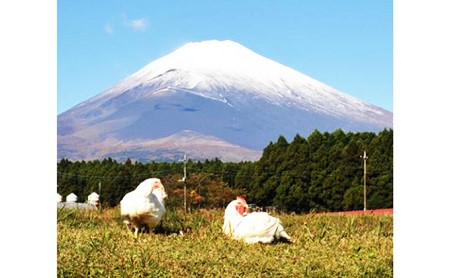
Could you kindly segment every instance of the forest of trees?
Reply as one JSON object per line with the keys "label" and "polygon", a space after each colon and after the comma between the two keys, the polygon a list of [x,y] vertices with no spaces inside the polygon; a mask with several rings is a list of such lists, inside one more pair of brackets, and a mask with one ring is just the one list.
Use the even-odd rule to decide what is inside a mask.
{"label": "forest of trees", "polygon": [[[262,157],[257,162],[223,162],[218,159],[201,161],[188,160],[186,164],[187,174],[186,186],[187,190],[187,204],[190,209],[218,207],[224,207],[238,195],[244,196],[248,202],[261,206],[272,206],[287,212],[306,213],[312,211],[337,211],[363,209],[363,186],[364,172],[362,156],[365,150],[368,156],[366,177],[367,193],[367,209],[393,208],[393,129],[386,129],[378,133],[369,132],[347,133],[339,129],[333,132],[320,132],[316,130],[306,138],[296,135],[290,143],[281,135],[276,142],[270,142],[263,151]],[[77,195],[79,201],[86,201],[88,195],[94,191],[100,194],[102,206],[116,207],[124,195],[135,188],[142,181],[151,177],[157,177],[161,179],[168,194],[167,205],[173,207],[182,207],[184,198],[184,184],[180,181],[183,176],[184,162],[152,162],[146,164],[128,159],[123,164],[109,158],[101,161],[70,161],[64,158],[57,163],[58,194],[65,196],[72,192]]]}

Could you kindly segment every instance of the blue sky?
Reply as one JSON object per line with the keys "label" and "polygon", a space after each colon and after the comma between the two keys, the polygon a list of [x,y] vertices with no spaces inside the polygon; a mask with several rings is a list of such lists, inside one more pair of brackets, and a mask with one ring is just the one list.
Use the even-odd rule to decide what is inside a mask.
{"label": "blue sky", "polygon": [[393,0],[345,0],[341,1],[309,0],[304,1],[296,0],[275,1],[261,0],[243,0],[152,1],[117,1],[57,0],[57,110],[59,114],[107,89],[154,60],[167,54],[188,42],[214,39],[235,41],[268,58],[295,69],[339,90],[393,112]]}

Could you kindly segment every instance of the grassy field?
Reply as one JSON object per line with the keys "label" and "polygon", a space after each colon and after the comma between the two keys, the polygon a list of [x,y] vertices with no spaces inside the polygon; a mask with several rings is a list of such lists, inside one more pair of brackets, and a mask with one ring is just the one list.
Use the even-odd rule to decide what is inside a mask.
{"label": "grassy field", "polygon": [[[393,277],[393,215],[318,215],[312,214],[302,215],[286,214],[274,215],[281,219],[287,232],[293,237],[294,242],[290,244],[281,242],[267,245],[259,244],[251,245],[229,239],[222,234],[223,210],[197,211],[186,215],[182,212],[169,210],[160,229],[155,233],[140,234],[136,240],[124,225],[118,208],[104,210],[100,212],[92,211],[58,210],[57,217],[57,277]],[[184,237],[176,233],[182,228],[185,232]]]}

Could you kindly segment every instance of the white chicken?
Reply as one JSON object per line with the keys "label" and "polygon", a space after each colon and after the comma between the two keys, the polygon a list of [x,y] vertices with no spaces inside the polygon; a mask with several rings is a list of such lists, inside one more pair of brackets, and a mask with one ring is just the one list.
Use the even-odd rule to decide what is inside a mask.
{"label": "white chicken", "polygon": [[135,190],[128,193],[123,197],[120,203],[121,215],[127,219],[124,221],[134,232],[134,236],[137,237],[139,230],[148,227],[149,230],[153,230],[161,221],[166,212],[164,200],[167,196],[163,185],[159,178],[149,178],[138,185]]}
{"label": "white chicken", "polygon": [[247,213],[246,210],[248,207],[246,200],[242,197],[238,196],[236,199],[230,202],[225,211],[224,222],[222,229],[225,234],[237,240],[242,240],[247,243],[270,243],[275,240],[285,240],[289,242],[291,238],[285,231],[279,219],[270,215],[265,212],[257,212]]}

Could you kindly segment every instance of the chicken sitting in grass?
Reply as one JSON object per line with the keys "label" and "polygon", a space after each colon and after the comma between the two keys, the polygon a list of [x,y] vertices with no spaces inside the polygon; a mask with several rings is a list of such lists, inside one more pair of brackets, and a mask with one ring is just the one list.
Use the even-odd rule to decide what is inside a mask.
{"label": "chicken sitting in grass", "polygon": [[120,203],[121,215],[126,218],[125,222],[129,228],[131,228],[134,232],[134,236],[137,237],[139,231],[148,228],[151,232],[161,221],[166,212],[164,200],[167,196],[163,185],[159,178],[150,178],[140,183],[135,190],[128,193],[124,196]]}
{"label": "chicken sitting in grass", "polygon": [[230,202],[225,211],[224,222],[222,229],[225,234],[236,240],[242,240],[247,243],[270,243],[276,240],[290,241],[291,237],[286,233],[279,219],[270,215],[265,212],[257,212],[247,213],[246,211],[248,207],[246,200],[242,197],[239,196],[234,200]]}

